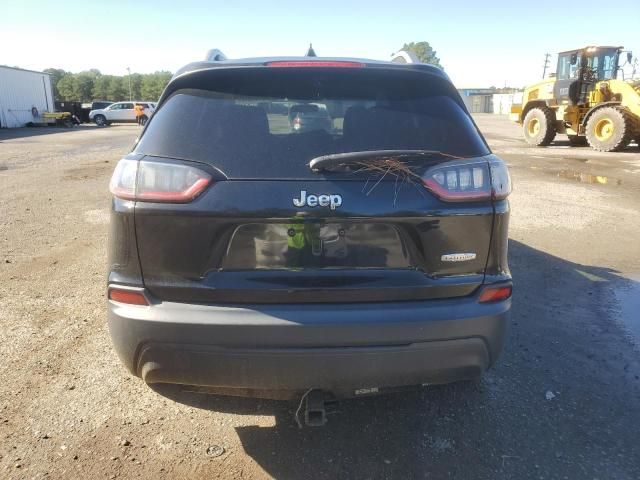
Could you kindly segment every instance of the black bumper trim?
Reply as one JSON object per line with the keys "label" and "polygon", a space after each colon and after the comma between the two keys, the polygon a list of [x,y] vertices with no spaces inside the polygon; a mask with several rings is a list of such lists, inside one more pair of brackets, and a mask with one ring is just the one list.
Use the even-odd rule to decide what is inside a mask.
{"label": "black bumper trim", "polygon": [[260,390],[305,390],[311,388],[323,389],[331,391],[347,389],[396,387],[410,385],[446,383],[478,376],[491,365],[486,343],[481,338],[471,338],[441,341],[424,342],[398,346],[288,349],[240,349],[178,344],[146,344],[141,348],[135,372],[147,383],[169,383]]}

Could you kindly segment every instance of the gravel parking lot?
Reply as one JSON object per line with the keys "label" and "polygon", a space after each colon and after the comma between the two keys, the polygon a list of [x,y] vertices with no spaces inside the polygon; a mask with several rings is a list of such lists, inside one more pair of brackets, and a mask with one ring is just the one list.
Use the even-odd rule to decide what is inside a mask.
{"label": "gravel parking lot", "polygon": [[299,430],[293,419],[296,403],[215,397],[189,392],[159,394],[128,374],[112,350],[106,327],[105,291],[106,245],[109,202],[108,181],[117,160],[129,150],[140,129],[135,126],[0,130],[0,428],[0,478],[318,478],[611,479],[640,478],[640,254],[640,148],[632,146],[623,153],[603,154],[586,147],[572,148],[562,139],[549,148],[530,148],[521,139],[519,127],[500,116],[479,115],[475,119],[495,152],[508,161],[513,179],[510,257],[515,286],[512,327],[504,355],[496,367],[477,384],[428,387],[422,391],[353,400],[331,405],[326,428]]}

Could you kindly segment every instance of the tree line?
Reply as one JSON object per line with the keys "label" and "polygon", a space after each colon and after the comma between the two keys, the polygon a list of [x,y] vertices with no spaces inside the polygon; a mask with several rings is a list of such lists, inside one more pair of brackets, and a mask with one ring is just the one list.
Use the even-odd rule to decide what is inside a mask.
{"label": "tree line", "polygon": [[97,68],[77,73],[67,72],[61,69],[49,68],[43,71],[50,74],[55,98],[59,101],[69,101],[90,102],[94,100],[120,101],[132,99],[137,100],[157,100],[172,76],[172,72],[160,71],[149,74],[142,74],[134,73],[125,76],[103,75]]}

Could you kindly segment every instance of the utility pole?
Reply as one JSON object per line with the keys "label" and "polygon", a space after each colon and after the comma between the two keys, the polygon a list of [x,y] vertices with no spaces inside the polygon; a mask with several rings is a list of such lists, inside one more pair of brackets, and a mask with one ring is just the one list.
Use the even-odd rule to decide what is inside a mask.
{"label": "utility pole", "polygon": [[128,76],[129,94],[129,101],[132,101],[132,97],[131,82],[131,78],[130,67],[126,67],[126,68],[128,72]]}
{"label": "utility pole", "polygon": [[551,56],[551,54],[547,53],[545,55],[545,60],[543,70],[543,74],[542,78],[544,79],[546,74],[547,69],[549,66],[549,60]]}

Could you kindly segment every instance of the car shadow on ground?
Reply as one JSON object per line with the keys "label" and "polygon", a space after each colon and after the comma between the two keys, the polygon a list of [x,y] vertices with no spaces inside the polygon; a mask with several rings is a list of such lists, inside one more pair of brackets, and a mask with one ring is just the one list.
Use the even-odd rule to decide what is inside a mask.
{"label": "car shadow on ground", "polygon": [[[245,453],[274,478],[455,478],[627,478],[620,458],[636,458],[635,427],[615,412],[640,415],[640,409],[634,401],[640,391],[640,363],[624,352],[625,335],[612,319],[617,311],[598,310],[597,305],[611,305],[611,285],[623,285],[627,282],[611,269],[575,264],[515,241],[510,241],[510,261],[514,278],[513,319],[503,358],[480,381],[428,387],[413,391],[344,401],[328,405],[328,424],[320,428],[299,428],[293,418],[299,402],[274,401],[214,396],[174,390],[163,394],[176,401],[202,409],[250,416],[274,416],[273,426],[235,426]],[[585,417],[589,422],[588,428],[582,427]],[[579,461],[578,456],[594,461]]]}

